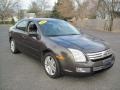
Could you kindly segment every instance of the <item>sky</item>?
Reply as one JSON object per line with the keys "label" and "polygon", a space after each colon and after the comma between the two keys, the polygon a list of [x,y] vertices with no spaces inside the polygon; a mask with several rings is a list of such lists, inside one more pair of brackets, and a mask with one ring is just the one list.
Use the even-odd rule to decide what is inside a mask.
{"label": "sky", "polygon": [[[27,9],[31,3],[32,1],[36,1],[34,0],[21,0],[21,8],[23,9]],[[52,8],[54,5],[56,1],[57,3],[57,0],[46,0],[46,3],[47,1],[50,7],[49,9],[53,9]]]}

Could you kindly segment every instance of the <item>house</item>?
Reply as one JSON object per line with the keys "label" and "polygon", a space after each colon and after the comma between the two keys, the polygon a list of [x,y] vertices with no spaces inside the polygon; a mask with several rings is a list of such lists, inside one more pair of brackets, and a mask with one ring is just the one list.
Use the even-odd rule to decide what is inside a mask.
{"label": "house", "polygon": [[27,18],[31,18],[36,17],[35,13],[28,13],[27,10],[23,9],[19,11],[20,16],[19,17],[20,19]]}

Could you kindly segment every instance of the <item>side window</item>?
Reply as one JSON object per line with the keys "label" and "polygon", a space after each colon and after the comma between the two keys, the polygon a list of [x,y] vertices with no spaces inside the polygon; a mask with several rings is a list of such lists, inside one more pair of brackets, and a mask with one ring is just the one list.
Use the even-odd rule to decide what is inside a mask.
{"label": "side window", "polygon": [[24,31],[26,31],[27,27],[28,21],[23,21],[19,22],[16,26],[17,29]]}
{"label": "side window", "polygon": [[28,32],[36,32],[37,34],[37,27],[35,23],[34,22],[30,22],[28,26]]}

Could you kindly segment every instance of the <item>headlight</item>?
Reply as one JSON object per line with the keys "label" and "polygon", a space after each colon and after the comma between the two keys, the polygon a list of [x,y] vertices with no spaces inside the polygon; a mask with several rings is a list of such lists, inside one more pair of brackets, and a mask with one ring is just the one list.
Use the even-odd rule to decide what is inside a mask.
{"label": "headlight", "polygon": [[80,51],[75,49],[68,48],[68,49],[72,54],[75,60],[75,62],[86,62],[86,58],[84,54]]}

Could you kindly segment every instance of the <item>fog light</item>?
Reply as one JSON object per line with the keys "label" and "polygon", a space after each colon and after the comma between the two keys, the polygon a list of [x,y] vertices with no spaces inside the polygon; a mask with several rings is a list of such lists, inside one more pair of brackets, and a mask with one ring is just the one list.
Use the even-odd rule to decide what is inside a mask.
{"label": "fog light", "polygon": [[87,73],[90,72],[90,68],[81,68],[77,67],[76,69],[76,73],[77,72]]}

